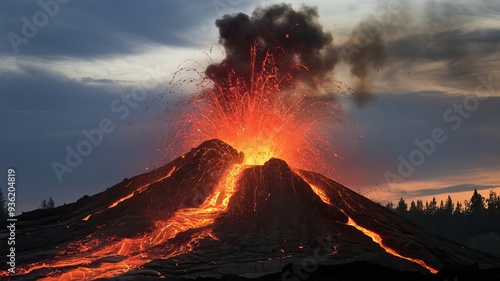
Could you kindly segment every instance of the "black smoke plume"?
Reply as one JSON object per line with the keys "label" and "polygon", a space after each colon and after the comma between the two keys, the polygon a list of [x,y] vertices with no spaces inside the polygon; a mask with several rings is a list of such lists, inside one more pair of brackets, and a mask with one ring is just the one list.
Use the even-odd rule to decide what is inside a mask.
{"label": "black smoke plume", "polygon": [[[220,35],[220,43],[225,47],[226,57],[220,64],[213,64],[208,67],[206,73],[210,78],[217,82],[222,82],[226,80],[230,71],[234,71],[237,76],[249,81],[251,76],[251,48],[257,43],[255,62],[256,71],[260,70],[261,64],[267,53],[273,56],[275,65],[281,73],[287,73],[297,78],[304,78],[326,73],[334,69],[339,60],[337,51],[333,44],[333,38],[331,34],[324,32],[322,27],[318,22],[318,12],[315,8],[303,6],[296,12],[289,4],[276,4],[270,6],[257,8],[251,16],[241,13],[230,15],[226,15],[220,19],[216,20],[216,25],[219,29]],[[304,68],[294,68],[298,63],[308,69],[303,76]]]}
{"label": "black smoke plume", "polygon": [[[348,57],[343,57],[340,53],[345,46],[334,45],[333,37],[329,32],[325,32],[318,20],[318,12],[316,8],[303,5],[297,10],[293,9],[291,5],[282,3],[263,7],[258,7],[250,16],[242,13],[226,15],[219,19],[215,23],[219,30],[219,42],[225,48],[226,58],[220,63],[209,65],[205,73],[209,78],[223,86],[235,82],[236,77],[243,79],[247,84],[251,81],[252,71],[251,64],[252,58],[251,49],[256,46],[255,55],[254,74],[262,70],[262,64],[267,54],[272,55],[275,66],[284,77],[282,86],[292,86],[297,81],[303,81],[330,74],[341,59],[350,65],[352,74],[359,78],[363,92],[367,93],[365,80],[369,73],[367,69],[375,61],[381,65],[383,60],[383,42],[380,37],[372,38],[362,49]],[[363,102],[354,97],[356,102]]]}

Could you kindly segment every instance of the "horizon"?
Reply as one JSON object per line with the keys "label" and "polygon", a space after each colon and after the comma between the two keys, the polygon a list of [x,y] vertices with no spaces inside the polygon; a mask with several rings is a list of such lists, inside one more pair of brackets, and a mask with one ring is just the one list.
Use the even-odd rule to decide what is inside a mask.
{"label": "horizon", "polygon": [[[439,205],[440,201],[446,202],[449,195],[455,205],[458,202],[464,205],[465,201],[469,201],[475,190],[483,197],[487,199],[491,190],[497,194],[500,194],[500,186],[483,186],[471,184],[460,184],[462,185],[447,186],[439,188],[428,188],[416,189],[408,193],[404,192],[398,197],[394,195],[395,197],[378,200],[381,195],[376,195],[371,199],[369,195],[361,194],[371,200],[384,206],[391,201],[396,206],[398,201],[403,198],[408,205],[408,210],[412,201],[422,200],[424,204],[430,202],[434,198]],[[111,187],[121,182],[121,181],[116,182],[116,183],[102,189],[93,194],[86,194],[76,200],[69,202],[55,202],[55,208],[73,203],[86,196],[93,196],[105,191]],[[161,166],[144,173],[127,177],[125,178],[130,178],[143,175],[153,171],[154,170],[162,168]],[[21,210],[22,213],[43,209],[40,205],[37,208],[29,210]],[[39,201],[48,201],[50,196]],[[187,151],[174,158],[182,157]]]}
{"label": "horizon", "polygon": [[[41,2],[58,4],[47,7],[35,1],[0,2],[3,11],[10,11],[2,20],[0,53],[3,63],[0,67],[0,113],[3,130],[0,134],[0,152],[2,156],[2,171],[12,168],[17,171],[17,208],[18,213],[37,209],[43,200],[53,199],[56,206],[73,202],[86,195],[96,194],[127,178],[159,168],[186,151],[170,151],[166,138],[172,118],[187,98],[200,89],[189,80],[196,80],[195,73],[180,69],[193,69],[201,73],[209,64],[220,62],[224,57],[224,46],[218,43],[219,35],[214,20],[235,12],[252,13],[256,6],[276,3],[272,1],[247,2],[239,1],[220,6],[210,2],[177,3],[173,2],[141,3],[108,1],[96,6],[82,2]],[[500,108],[499,36],[500,26],[494,17],[500,10],[499,4],[489,1],[476,3],[443,1],[426,1],[422,3],[403,1],[380,2],[362,1],[358,3],[318,1],[309,5],[316,7],[323,32],[331,34],[334,46],[349,46],[361,27],[381,35],[385,57],[378,60],[379,65],[365,65],[367,77],[353,74],[357,65],[344,58],[327,75],[333,82],[319,90],[327,93],[321,97],[328,101],[333,95],[339,105],[335,130],[327,141],[334,155],[326,167],[317,167],[318,171],[376,202],[397,201],[402,195],[408,203],[418,191],[470,184],[471,191],[426,195],[422,198],[452,195],[454,202],[468,200],[475,186],[485,198],[490,187],[500,194],[500,136],[499,132]],[[1,172],[0,181],[7,182],[7,172]],[[300,9],[299,1],[288,1],[296,9]],[[360,97],[364,86],[371,95]],[[340,88],[331,92],[328,86]]]}

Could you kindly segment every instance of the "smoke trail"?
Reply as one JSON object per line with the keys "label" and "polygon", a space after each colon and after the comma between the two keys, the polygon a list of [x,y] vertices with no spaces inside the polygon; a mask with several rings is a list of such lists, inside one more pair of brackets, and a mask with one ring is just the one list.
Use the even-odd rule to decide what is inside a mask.
{"label": "smoke trail", "polygon": [[351,74],[358,79],[353,97],[355,102],[358,106],[364,106],[372,97],[370,93],[370,86],[369,75],[375,68],[379,68],[384,65],[385,61],[385,44],[381,36],[380,31],[376,26],[371,24],[370,21],[361,21],[352,32],[351,36],[347,43],[342,46],[343,50],[350,49],[347,52],[348,56],[343,57],[350,66]]}

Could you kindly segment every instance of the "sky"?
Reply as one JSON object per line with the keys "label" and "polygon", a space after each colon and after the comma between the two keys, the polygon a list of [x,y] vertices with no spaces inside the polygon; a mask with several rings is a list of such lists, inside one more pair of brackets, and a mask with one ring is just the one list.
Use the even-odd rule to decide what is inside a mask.
{"label": "sky", "polygon": [[[258,6],[278,3],[274,1],[219,0],[209,1],[70,1],[66,0],[16,1],[0,1],[0,181],[7,184],[7,169],[14,168],[16,173],[18,212],[36,209],[44,199],[52,197],[56,205],[73,202],[82,196],[96,194],[126,178],[146,172],[165,164],[165,138],[169,111],[196,89],[188,81],[194,77],[192,69],[202,70],[209,64],[223,59],[223,49],[219,43],[215,20],[226,14],[241,12],[249,14]],[[350,92],[339,94],[349,122],[339,126],[337,135],[333,136],[341,161],[329,174],[336,180],[378,202],[408,198],[446,197],[450,193],[455,200],[468,199],[476,187],[485,195],[500,185],[500,5],[497,1],[362,1],[289,1],[296,10],[303,4],[316,7],[324,30],[332,34],[334,44],[347,45],[360,36],[359,30],[378,32],[384,45],[383,63],[370,71],[364,82],[371,93],[366,102],[356,104]],[[341,63],[329,74],[346,88],[356,88],[359,80],[351,75],[349,65]],[[360,53],[369,50],[358,43]],[[6,185],[2,184],[2,191],[6,195]]]}

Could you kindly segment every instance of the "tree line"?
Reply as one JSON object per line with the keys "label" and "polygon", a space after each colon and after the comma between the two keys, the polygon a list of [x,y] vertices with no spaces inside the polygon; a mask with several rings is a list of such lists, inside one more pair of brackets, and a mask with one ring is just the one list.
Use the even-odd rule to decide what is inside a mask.
{"label": "tree line", "polygon": [[462,203],[458,201],[454,202],[450,196],[445,200],[438,203],[434,196],[431,202],[419,200],[412,200],[409,204],[401,197],[396,206],[391,202],[387,203],[386,207],[397,213],[411,222],[420,226],[425,229],[438,235],[455,241],[459,243],[484,252],[500,256],[500,197],[493,191],[489,191],[489,197],[485,198],[475,190],[470,199],[466,200]]}
{"label": "tree line", "polygon": [[[8,217],[8,213],[7,208],[6,199],[1,189],[0,190],[0,219],[5,219]],[[39,209],[51,209],[55,207],[55,204],[52,198],[50,196],[49,200],[43,200]]]}
{"label": "tree line", "polygon": [[484,197],[475,190],[470,200],[465,200],[463,204],[458,201],[455,204],[449,194],[446,201],[441,200],[439,205],[434,196],[431,202],[426,201],[424,206],[423,200],[418,200],[416,201],[412,200],[409,207],[402,196],[396,206],[391,202],[386,203],[386,207],[402,215],[414,214],[418,214],[432,216],[451,216],[453,215],[458,216],[465,215],[463,216],[492,215],[500,215],[500,196],[497,196],[496,192],[491,190],[488,199]]}
{"label": "tree line", "polygon": [[54,202],[51,197],[50,197],[48,201],[47,200],[43,200],[41,204],[40,209],[50,209],[54,208]]}

